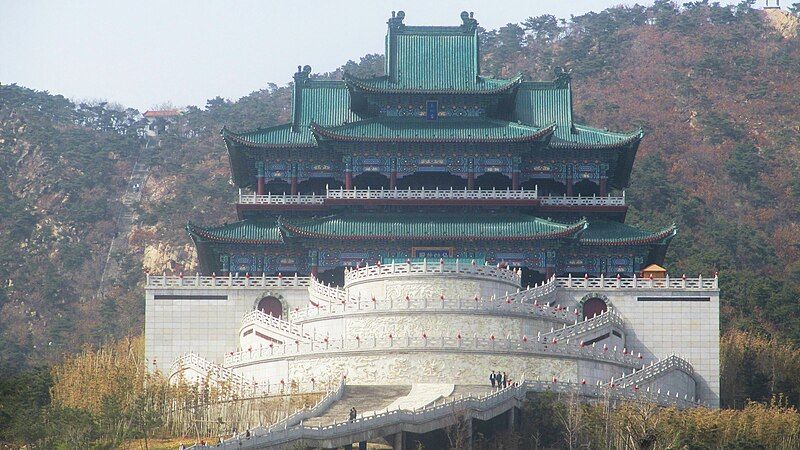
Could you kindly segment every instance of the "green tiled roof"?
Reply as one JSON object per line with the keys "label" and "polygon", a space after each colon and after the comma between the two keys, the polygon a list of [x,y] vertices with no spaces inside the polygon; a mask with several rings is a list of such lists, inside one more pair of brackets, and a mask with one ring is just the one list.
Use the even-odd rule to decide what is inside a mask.
{"label": "green tiled roof", "polygon": [[575,124],[572,131],[567,128],[561,127],[557,128],[553,138],[550,142],[550,147],[555,148],[570,148],[591,149],[616,148],[625,146],[641,140],[643,136],[643,132],[641,129],[631,133],[620,133],[608,131],[577,124]]}
{"label": "green tiled roof", "polygon": [[394,117],[381,117],[333,127],[325,127],[312,123],[312,131],[321,138],[337,140],[358,141],[453,142],[528,142],[546,139],[553,132],[553,127],[537,128],[512,122],[483,118],[467,118],[463,117],[443,118],[436,120],[428,120],[424,118]]}
{"label": "green tiled roof", "polygon": [[262,128],[252,131],[241,133],[235,133],[224,128],[221,133],[224,139],[236,143],[249,147],[273,148],[280,147],[312,147],[317,145],[313,135],[306,125],[297,131],[292,131],[292,124],[284,124],[273,127]]}
{"label": "green tiled roof", "polygon": [[517,91],[514,108],[513,118],[529,125],[538,126],[555,123],[557,127],[550,143],[551,148],[601,149],[606,148],[618,148],[632,143],[639,140],[643,137],[643,133],[640,129],[632,133],[618,133],[573,123],[572,112],[571,89],[568,84],[561,86],[554,82],[523,82]]}
{"label": "green tiled roof", "polygon": [[530,125],[541,125],[554,123],[558,125],[557,133],[568,131],[572,123],[572,117],[570,91],[568,87],[558,88],[553,82],[523,82],[517,90],[514,109],[514,119]]}
{"label": "green tiled roof", "polygon": [[432,214],[350,213],[306,220],[290,219],[283,219],[282,226],[288,233],[306,237],[333,239],[480,239],[499,240],[532,240],[558,238],[571,236],[586,227],[584,221],[573,224],[562,224],[530,216],[511,214],[474,215],[454,214]]}
{"label": "green tiled roof", "polygon": [[226,243],[261,244],[268,244],[283,243],[281,231],[278,225],[275,221],[262,222],[258,221],[245,220],[214,227],[202,227],[188,223],[186,228],[190,235],[205,240]]}
{"label": "green tiled roof", "polygon": [[312,122],[324,125],[335,125],[360,120],[359,116],[350,110],[350,97],[348,89],[343,81],[307,80],[302,85],[300,89],[300,110],[298,128],[306,128]]}
{"label": "green tiled roof", "polygon": [[652,232],[644,230],[618,222],[606,221],[592,221],[586,229],[580,235],[580,243],[588,245],[638,245],[654,243],[669,239],[677,233],[677,227],[673,225],[657,232]]}
{"label": "green tiled roof", "polygon": [[[434,73],[429,73],[427,79],[421,74],[414,77],[416,81],[409,83],[400,80],[396,82],[385,76],[368,79],[360,79],[350,76],[346,76],[346,82],[355,89],[370,92],[405,93],[409,94],[418,93],[432,94],[443,93],[463,93],[498,94],[518,84],[521,79],[520,75],[510,79],[498,79],[483,77],[478,77],[468,82],[457,82],[450,76]],[[439,66],[426,65],[424,70],[428,71]]]}

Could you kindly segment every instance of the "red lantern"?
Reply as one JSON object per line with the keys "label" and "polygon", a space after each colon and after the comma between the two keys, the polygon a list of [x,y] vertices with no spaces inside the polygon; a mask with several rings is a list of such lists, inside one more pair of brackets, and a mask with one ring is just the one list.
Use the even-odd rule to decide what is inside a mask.
{"label": "red lantern", "polygon": [[411,300],[410,299],[409,295],[407,295],[406,294],[405,299],[407,302]]}
{"label": "red lantern", "polygon": [[283,278],[282,274],[280,273],[279,272],[278,277],[279,280]]}
{"label": "red lantern", "polygon": [[360,341],[360,336],[357,335],[355,338],[357,341]]}
{"label": "red lantern", "polygon": [[427,339],[427,335],[424,331],[422,335],[423,339]]}
{"label": "red lantern", "polygon": [[184,276],[183,272],[180,272],[179,274],[179,278],[182,279],[184,278]]}
{"label": "red lantern", "polygon": [[581,383],[582,385],[586,385],[586,380],[584,379],[582,379]]}
{"label": "red lantern", "polygon": [[580,347],[584,347],[585,345],[585,343],[582,339],[580,342]]}
{"label": "red lantern", "polygon": [[528,340],[527,336],[525,334],[522,339],[524,341],[522,342],[527,342]]}
{"label": "red lantern", "polygon": [[250,279],[250,275],[249,272],[247,272],[245,277],[248,281]]}
{"label": "red lantern", "polygon": [[557,378],[555,377],[554,376],[552,381],[553,383],[557,383]]}
{"label": "red lantern", "polygon": [[270,343],[269,346],[271,348],[273,348],[274,344],[272,343]]}
{"label": "red lantern", "polygon": [[493,334],[490,336],[490,340],[494,341],[495,340],[495,336]]}
{"label": "red lantern", "polygon": [[371,300],[374,304],[376,302],[376,298],[373,296],[372,296]]}
{"label": "red lantern", "polygon": [[390,335],[389,333],[388,337],[391,341],[393,339],[393,335],[391,333]]}
{"label": "red lantern", "polygon": [[585,273],[584,278],[586,280],[588,280],[589,276],[588,277],[588,273]]}
{"label": "red lantern", "polygon": [[252,352],[252,347],[248,347],[248,352]]}
{"label": "red lantern", "polygon": [[444,295],[442,294],[440,294],[440,298],[439,296],[440,300],[444,301],[442,300],[444,300]]}
{"label": "red lantern", "polygon": [[457,335],[457,339],[460,340],[462,339],[462,337],[460,333],[460,331]]}
{"label": "red lantern", "polygon": [[553,338],[552,340],[552,344],[557,344],[558,342],[556,338]]}

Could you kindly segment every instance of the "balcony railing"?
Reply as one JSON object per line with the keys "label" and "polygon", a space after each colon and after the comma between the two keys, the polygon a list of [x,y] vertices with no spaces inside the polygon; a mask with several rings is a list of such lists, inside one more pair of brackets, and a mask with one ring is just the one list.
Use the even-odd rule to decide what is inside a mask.
{"label": "balcony railing", "polygon": [[239,191],[239,203],[246,205],[277,205],[322,206],[329,200],[337,201],[344,200],[379,200],[422,201],[489,201],[493,200],[512,201],[537,201],[546,206],[565,206],[569,207],[592,206],[625,206],[625,192],[620,196],[550,196],[539,196],[538,189],[528,190],[523,189],[515,190],[509,189],[501,190],[495,189],[487,190],[479,189],[475,190],[461,189],[376,189],[341,189],[327,189],[326,194],[294,194],[269,194],[263,195],[249,194]]}
{"label": "balcony railing", "polygon": [[713,291],[718,290],[718,278],[716,275],[712,277],[704,277],[701,275],[695,278],[688,278],[684,277],[676,278],[668,276],[664,278],[640,278],[635,275],[631,278],[613,277],[571,277],[573,276],[555,278],[558,288],[597,289],[652,289],[675,290],[704,290]]}
{"label": "balcony railing", "polygon": [[189,276],[147,275],[146,280],[146,288],[197,288],[201,289],[216,288],[253,288],[276,287],[308,287],[310,283],[310,277],[304,276],[268,276],[235,276],[231,274],[223,276],[202,276],[198,274]]}

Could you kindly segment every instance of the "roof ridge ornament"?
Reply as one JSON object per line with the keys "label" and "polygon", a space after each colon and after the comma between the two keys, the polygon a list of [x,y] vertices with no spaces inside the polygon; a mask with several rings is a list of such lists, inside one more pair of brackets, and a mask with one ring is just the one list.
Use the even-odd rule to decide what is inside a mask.
{"label": "roof ridge ornament", "polygon": [[474,19],[474,12],[461,11],[460,16],[463,22],[461,26],[467,31],[472,32],[477,29],[478,23],[476,19]]}
{"label": "roof ridge ornament", "polygon": [[555,83],[557,88],[562,89],[568,88],[572,78],[572,70],[565,70],[562,66],[558,66],[554,68],[555,76]]}
{"label": "roof ridge ornament", "polygon": [[404,11],[392,11],[392,16],[387,23],[391,29],[397,29],[401,28],[405,26],[403,22],[405,15]]}
{"label": "roof ridge ornament", "polygon": [[306,65],[302,66],[298,65],[297,67],[297,71],[294,75],[295,82],[304,82],[308,80],[310,76],[311,70],[312,70],[310,65]]}

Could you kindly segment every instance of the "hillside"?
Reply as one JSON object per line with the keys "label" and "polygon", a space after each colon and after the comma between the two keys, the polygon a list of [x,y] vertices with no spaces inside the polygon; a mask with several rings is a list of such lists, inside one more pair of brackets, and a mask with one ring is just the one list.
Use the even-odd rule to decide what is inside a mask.
{"label": "hillside", "polygon": [[[626,130],[642,125],[646,131],[627,195],[631,205],[628,221],[655,228],[676,221],[680,231],[667,256],[672,273],[722,273],[723,327],[757,331],[800,342],[800,246],[800,105],[800,37],[775,28],[762,12],[745,5],[724,7],[698,2],[679,9],[660,0],[652,7],[614,8],[561,21],[551,16],[536,17],[483,33],[483,74],[505,77],[522,71],[528,79],[550,79],[556,65],[572,70],[576,112],[581,121]],[[291,87],[271,85],[234,102],[216,97],[201,109],[191,107],[158,148],[141,149],[145,141],[136,135],[138,112],[108,105],[77,105],[62,97],[9,85],[0,87],[0,251],[0,348],[0,366],[18,368],[53,361],[83,345],[140,332],[143,321],[143,273],[194,270],[194,254],[182,226],[188,221],[207,223],[235,220],[227,154],[217,132],[225,124],[239,131],[289,120]],[[152,166],[128,239],[131,253],[120,256],[122,270],[104,296],[95,295],[114,229],[117,206],[134,161],[144,151]],[[369,55],[342,68],[363,75],[382,71],[382,56]],[[340,78],[342,70],[320,76]]]}

